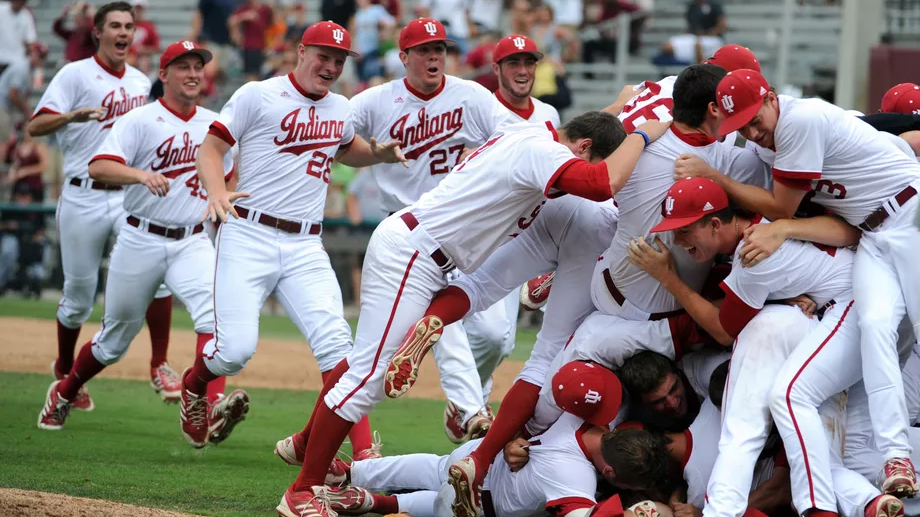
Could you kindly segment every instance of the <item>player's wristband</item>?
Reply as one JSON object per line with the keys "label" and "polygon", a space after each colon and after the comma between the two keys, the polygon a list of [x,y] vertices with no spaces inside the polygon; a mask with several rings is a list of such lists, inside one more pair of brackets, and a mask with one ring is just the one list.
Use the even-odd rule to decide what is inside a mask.
{"label": "player's wristband", "polygon": [[650,140],[648,136],[644,131],[637,129],[633,131],[633,134],[638,134],[642,136],[644,140],[644,144],[646,148],[650,143]]}

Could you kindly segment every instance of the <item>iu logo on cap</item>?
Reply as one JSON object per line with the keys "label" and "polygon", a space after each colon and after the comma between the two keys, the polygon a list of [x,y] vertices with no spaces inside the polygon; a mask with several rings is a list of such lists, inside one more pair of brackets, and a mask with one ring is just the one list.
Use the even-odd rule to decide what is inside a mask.
{"label": "iu logo on cap", "polygon": [[514,37],[512,41],[516,48],[521,49],[525,47],[526,42],[524,38],[520,37]]}
{"label": "iu logo on cap", "polygon": [[424,26],[424,27],[426,31],[429,35],[433,36],[437,34],[437,26],[435,23],[428,21]]}
{"label": "iu logo on cap", "polygon": [[344,39],[344,31],[340,29],[333,29],[332,33],[333,39],[334,39],[336,43],[341,44]]}
{"label": "iu logo on cap", "polygon": [[588,390],[585,396],[585,402],[591,404],[596,404],[601,401],[602,397],[597,391],[593,390]]}
{"label": "iu logo on cap", "polygon": [[665,201],[665,210],[667,215],[670,215],[672,212],[675,204],[675,200],[672,196],[668,196]]}
{"label": "iu logo on cap", "polygon": [[194,43],[193,43],[190,41],[184,41],[183,40],[182,45],[186,50],[192,50],[195,48]]}
{"label": "iu logo on cap", "polygon": [[729,113],[734,113],[734,104],[733,99],[731,95],[724,95],[721,100],[724,109]]}

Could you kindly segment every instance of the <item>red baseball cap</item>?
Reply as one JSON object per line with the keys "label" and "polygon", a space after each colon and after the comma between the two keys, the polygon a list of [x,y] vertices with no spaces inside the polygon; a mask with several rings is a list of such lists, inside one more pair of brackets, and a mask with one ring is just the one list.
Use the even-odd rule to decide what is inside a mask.
{"label": "red baseball cap", "polygon": [[324,21],[315,23],[306,29],[302,35],[301,44],[308,46],[319,46],[333,48],[343,50],[353,57],[360,57],[359,53],[351,49],[351,37],[347,30],[337,23],[330,21]]}
{"label": "red baseball cap", "polygon": [[612,371],[602,366],[590,362],[572,361],[562,366],[552,379],[552,392],[557,405],[564,410],[577,416],[594,425],[607,426],[615,419],[622,402],[622,389],[620,381]]}
{"label": "red baseball cap", "polygon": [[759,72],[749,69],[738,69],[727,74],[718,84],[716,94],[716,102],[720,111],[725,115],[719,129],[719,136],[724,136],[741,128],[750,122],[759,110],[771,87]]}
{"label": "red baseball cap", "polygon": [[401,51],[405,51],[412,47],[432,42],[444,42],[451,45],[456,43],[452,40],[447,39],[446,30],[441,22],[432,18],[418,18],[410,22],[401,30],[398,43]]}
{"label": "red baseball cap", "polygon": [[512,55],[524,53],[532,55],[535,59],[539,60],[543,58],[543,53],[539,52],[535,42],[527,36],[515,34],[503,38],[498,42],[493,52],[493,62],[498,63],[503,59]]}
{"label": "red baseball cap", "polygon": [[889,89],[882,98],[881,105],[881,111],[887,113],[920,114],[920,86],[913,83],[901,83]]}
{"label": "red baseball cap", "polygon": [[191,54],[199,56],[206,65],[212,58],[212,54],[209,50],[202,48],[192,41],[185,40],[170,44],[161,55],[160,60],[160,69],[165,69],[171,63],[177,59],[186,55]]}
{"label": "red baseball cap", "polygon": [[725,45],[720,48],[708,59],[702,63],[717,65],[730,72],[741,69],[748,69],[753,70],[759,73],[761,70],[760,64],[755,55],[748,48],[737,45]]}
{"label": "red baseball cap", "polygon": [[668,231],[684,227],[699,220],[709,213],[714,213],[729,206],[727,195],[724,190],[711,180],[697,177],[677,181],[669,190],[665,199],[662,204],[663,221],[651,229],[652,233]]}

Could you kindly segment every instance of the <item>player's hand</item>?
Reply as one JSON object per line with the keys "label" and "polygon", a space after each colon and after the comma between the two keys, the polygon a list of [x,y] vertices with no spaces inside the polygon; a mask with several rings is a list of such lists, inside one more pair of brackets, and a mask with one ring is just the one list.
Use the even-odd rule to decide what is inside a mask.
{"label": "player's hand", "polygon": [[105,110],[101,107],[93,108],[85,107],[69,112],[68,115],[71,123],[84,123],[91,120],[97,120],[103,115]]}
{"label": "player's hand", "polygon": [[721,173],[713,168],[701,158],[693,154],[683,153],[675,161],[675,167],[673,177],[675,181],[696,177],[712,178]]}
{"label": "player's hand", "polygon": [[160,197],[165,197],[169,191],[169,179],[165,176],[161,174],[151,173],[145,173],[142,178],[141,183],[146,186],[153,195]]}
{"label": "player's hand", "polygon": [[811,298],[806,295],[800,295],[798,296],[784,301],[787,305],[799,307],[806,316],[811,320],[814,316],[817,309],[817,304]]}
{"label": "player's hand", "polygon": [[214,222],[226,222],[228,219],[228,214],[238,219],[239,216],[232,204],[237,200],[251,196],[247,193],[243,192],[226,191],[219,195],[209,195],[208,200],[208,206],[203,220],[209,219]]}
{"label": "player's hand", "polygon": [[702,517],[702,511],[698,508],[690,504],[684,503],[676,502],[672,504],[673,513],[674,517]]}
{"label": "player's hand", "polygon": [[464,148],[461,154],[457,163],[460,163],[464,161],[470,155],[475,151],[475,148]]}
{"label": "player's hand", "polygon": [[402,163],[407,168],[409,167],[408,162],[401,149],[399,141],[391,141],[380,145],[375,138],[371,137],[369,142],[373,155],[384,163]]}
{"label": "player's hand", "polygon": [[512,472],[520,471],[529,461],[529,452],[527,448],[531,445],[526,439],[518,437],[506,444],[503,452],[505,461],[509,466]]}
{"label": "player's hand", "polygon": [[751,267],[756,265],[770,256],[782,245],[786,238],[782,230],[782,224],[777,222],[770,224],[755,224],[744,230],[743,235],[743,239],[744,243],[740,251],[740,255],[743,267]]}
{"label": "player's hand", "polygon": [[660,281],[665,275],[672,271],[676,270],[673,257],[668,247],[661,241],[660,237],[656,236],[654,241],[658,248],[656,249],[645,241],[644,236],[637,239],[631,239],[627,248],[627,252],[629,261],[646,272],[654,278]]}
{"label": "player's hand", "polygon": [[659,120],[649,120],[636,127],[636,129],[645,132],[649,139],[650,143],[653,142],[663,135],[671,125],[672,120],[663,121]]}
{"label": "player's hand", "polygon": [[619,115],[623,110],[628,102],[634,97],[638,95],[647,88],[644,82],[637,85],[625,85],[614,102],[603,110],[614,115]]}

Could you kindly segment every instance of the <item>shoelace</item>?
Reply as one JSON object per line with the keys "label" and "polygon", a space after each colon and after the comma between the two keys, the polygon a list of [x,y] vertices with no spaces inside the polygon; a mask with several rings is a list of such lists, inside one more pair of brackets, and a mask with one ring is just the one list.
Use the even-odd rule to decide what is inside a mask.
{"label": "shoelace", "polygon": [[877,477],[877,485],[882,486],[889,476],[889,471],[893,474],[902,472],[906,474],[914,470],[912,464],[906,458],[893,458],[884,465]]}
{"label": "shoelace", "polygon": [[70,403],[59,397],[57,402],[56,402],[51,410],[51,415],[57,420],[64,421],[69,414],[70,407]]}
{"label": "shoelace", "polygon": [[545,280],[538,285],[531,293],[534,298],[539,297],[544,291],[550,287],[554,279],[556,273],[554,272],[548,275]]}
{"label": "shoelace", "polygon": [[303,504],[295,506],[295,510],[299,510],[301,517],[308,517],[321,514],[317,514],[312,502],[317,501],[321,510],[327,517],[337,517],[338,515],[331,507],[331,502],[326,487],[315,487],[313,497],[309,498]]}
{"label": "shoelace", "polygon": [[207,426],[208,406],[206,399],[194,395],[190,393],[189,396],[189,403],[186,412],[186,419],[194,426]]}
{"label": "shoelace", "polygon": [[157,368],[158,372],[161,376],[165,377],[169,384],[174,385],[179,384],[179,377],[177,373],[167,363],[163,363]]}
{"label": "shoelace", "polygon": [[[372,446],[362,451],[366,457],[368,453],[377,457],[382,457],[381,449],[383,445],[379,431],[375,430],[372,436]],[[341,450],[338,450],[337,455],[350,466],[354,461],[353,457],[349,455]],[[351,445],[350,440],[345,440],[343,444]]]}

